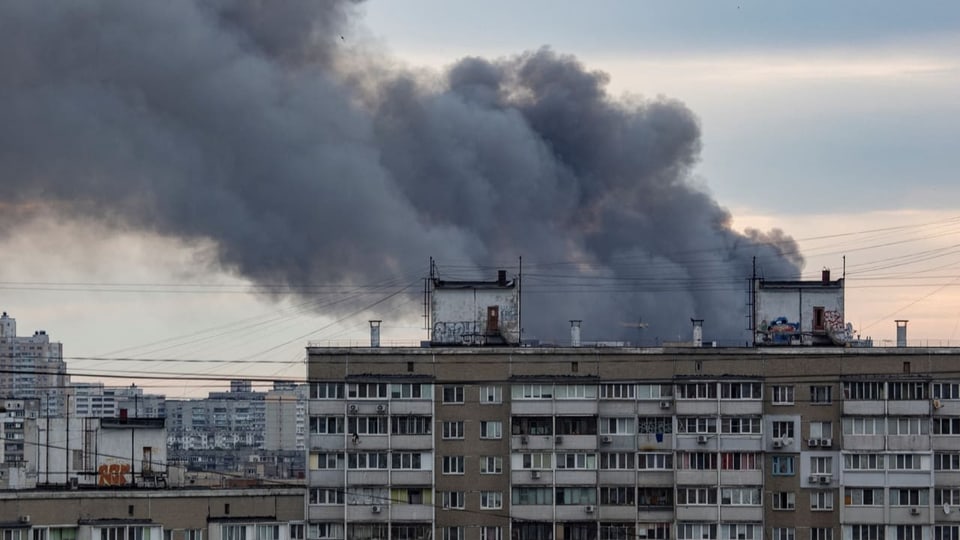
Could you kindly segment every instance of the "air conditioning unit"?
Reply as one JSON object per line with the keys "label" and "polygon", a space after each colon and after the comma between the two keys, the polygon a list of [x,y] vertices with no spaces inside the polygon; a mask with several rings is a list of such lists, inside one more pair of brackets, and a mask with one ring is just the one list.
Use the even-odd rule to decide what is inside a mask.
{"label": "air conditioning unit", "polygon": [[357,413],[358,409],[357,405],[350,405],[348,409],[351,414],[353,414]]}
{"label": "air conditioning unit", "polygon": [[377,411],[377,413],[383,414],[386,410],[386,405],[382,404],[378,404],[376,409]]}
{"label": "air conditioning unit", "polygon": [[19,517],[19,521],[22,523],[30,523],[31,521],[31,516],[29,515],[23,515]]}
{"label": "air conditioning unit", "polygon": [[778,449],[783,448],[784,444],[783,440],[778,438],[777,439],[773,439],[772,444],[773,448]]}
{"label": "air conditioning unit", "polygon": [[811,475],[808,479],[810,483],[817,483],[819,480],[819,476],[817,475]]}
{"label": "air conditioning unit", "polygon": [[591,505],[589,505],[585,507],[585,512],[589,514],[593,514],[595,510],[595,507]]}
{"label": "air conditioning unit", "polygon": [[810,439],[807,441],[808,447],[814,448],[812,447],[818,447],[820,444],[820,439]]}
{"label": "air conditioning unit", "polygon": [[940,399],[934,399],[932,402],[933,408],[936,410],[941,409],[943,405]]}
{"label": "air conditioning unit", "polygon": [[381,506],[377,505],[371,507],[371,512],[377,514],[381,513],[382,509]]}
{"label": "air conditioning unit", "polygon": [[824,438],[819,440],[819,444],[821,447],[828,448],[832,446],[832,439],[828,438]]}
{"label": "air conditioning unit", "polygon": [[79,488],[79,477],[69,477],[69,485],[70,489],[75,490]]}
{"label": "air conditioning unit", "polygon": [[830,475],[824,475],[820,476],[819,481],[822,484],[830,484],[832,479]]}
{"label": "air conditioning unit", "polygon": [[601,443],[604,444],[611,444],[613,440],[611,436],[606,435],[601,437]]}
{"label": "air conditioning unit", "polygon": [[540,479],[541,477],[541,471],[537,470],[532,470],[531,473],[531,478],[534,479]]}
{"label": "air conditioning unit", "polygon": [[558,444],[558,445],[563,443],[563,437],[561,436],[556,436],[555,439],[555,443]]}
{"label": "air conditioning unit", "polygon": [[706,444],[708,441],[708,437],[705,435],[698,435],[696,440],[698,444]]}
{"label": "air conditioning unit", "polygon": [[670,409],[671,405],[670,401],[660,401],[659,405],[661,409]]}
{"label": "air conditioning unit", "polygon": [[528,444],[529,440],[528,436],[524,435],[520,437],[520,443],[524,445]]}
{"label": "air conditioning unit", "polygon": [[916,516],[920,515],[920,509],[918,508],[911,508],[910,510],[910,514]]}

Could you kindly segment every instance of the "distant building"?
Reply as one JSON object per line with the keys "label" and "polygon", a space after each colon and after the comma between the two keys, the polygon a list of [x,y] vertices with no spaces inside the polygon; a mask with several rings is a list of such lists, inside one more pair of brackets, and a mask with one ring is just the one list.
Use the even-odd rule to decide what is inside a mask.
{"label": "distant building", "polygon": [[166,416],[165,404],[166,400],[165,396],[153,394],[144,394],[143,389],[135,385],[119,387],[111,387],[99,382],[75,382],[70,384],[71,402],[71,415],[77,417],[118,417],[121,410],[126,410],[129,416],[155,418],[161,418]]}
{"label": "distant building", "polygon": [[[8,466],[21,464],[26,459],[28,450],[35,450],[29,441],[36,441],[36,420],[38,416],[39,406],[38,400],[34,399],[27,400],[21,399],[5,399],[0,406],[0,440],[2,444],[0,448],[0,463],[4,469]],[[6,477],[0,471],[0,486]]]}
{"label": "distant building", "polygon": [[0,316],[0,397],[24,399],[38,399],[40,407],[40,416],[64,417],[67,412],[67,386],[69,381],[62,353],[62,344],[51,341],[44,330],[40,330],[27,337],[17,336],[16,320],[4,312]]}
{"label": "distant building", "polygon": [[166,401],[168,440],[171,459],[184,464],[191,470],[237,472],[247,475],[285,478],[303,474],[306,443],[306,392],[303,386],[290,390],[288,383],[280,383],[277,389],[266,392],[253,391],[251,381],[232,381],[230,392],[209,392],[207,399],[171,400]]}

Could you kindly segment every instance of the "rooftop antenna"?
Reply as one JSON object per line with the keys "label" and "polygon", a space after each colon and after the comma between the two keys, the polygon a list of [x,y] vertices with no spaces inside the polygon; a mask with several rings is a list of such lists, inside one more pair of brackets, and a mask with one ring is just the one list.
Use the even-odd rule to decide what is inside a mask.
{"label": "rooftop antenna", "polygon": [[626,328],[636,328],[638,331],[638,346],[642,346],[642,340],[643,330],[649,326],[649,323],[642,322],[642,317],[640,317],[637,322],[621,322],[620,325]]}

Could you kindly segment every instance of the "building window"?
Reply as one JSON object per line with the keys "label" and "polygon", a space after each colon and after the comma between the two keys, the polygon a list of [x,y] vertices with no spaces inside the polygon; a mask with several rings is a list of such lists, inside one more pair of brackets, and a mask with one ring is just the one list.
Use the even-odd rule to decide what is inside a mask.
{"label": "building window", "polygon": [[632,533],[632,523],[624,532],[625,538],[612,538],[609,540],[633,540],[637,539],[648,540],[669,540],[671,536],[672,523],[640,523],[636,530],[636,535],[626,533]]}
{"label": "building window", "polygon": [[308,535],[310,539],[329,540],[342,540],[344,537],[344,527],[342,523],[310,523],[308,526]]}
{"label": "building window", "polygon": [[280,540],[280,526],[273,524],[261,524],[256,526],[256,540]]}
{"label": "building window", "polygon": [[[390,394],[392,399],[433,399],[432,384],[410,383],[394,383],[390,385]],[[408,371],[412,371],[410,368]]]}
{"label": "building window", "polygon": [[811,474],[826,475],[833,474],[832,461],[832,456],[812,456],[810,459]]}
{"label": "building window", "polygon": [[638,489],[637,500],[638,507],[672,507],[674,490],[667,487],[642,487]]}
{"label": "building window", "polygon": [[453,526],[451,527],[443,527],[443,540],[464,540],[464,527]]}
{"label": "building window", "polygon": [[311,488],[309,494],[309,504],[316,505],[329,505],[344,504],[344,492],[338,489],[316,488]]}
{"label": "building window", "polygon": [[348,469],[359,470],[384,469],[388,469],[388,460],[386,452],[358,452],[347,454]]}
{"label": "building window", "polygon": [[889,400],[929,400],[928,383],[924,382],[888,382]]}
{"label": "building window", "polygon": [[771,494],[773,510],[783,511],[787,510],[791,511],[795,509],[795,492],[775,492]]}
{"label": "building window", "polygon": [[681,470],[716,470],[718,467],[718,454],[711,452],[679,452],[677,455],[677,468]]}
{"label": "building window", "polygon": [[762,385],[758,382],[741,382],[737,383],[720,383],[720,395],[721,399],[738,400],[758,400],[762,399]]}
{"label": "building window", "polygon": [[[632,470],[635,468],[634,463],[634,458],[635,454],[631,453],[600,453],[600,469],[611,470]],[[672,454],[665,454],[670,457],[672,469]],[[641,454],[640,460],[643,461],[643,454]]]}
{"label": "building window", "polygon": [[628,506],[632,506],[636,503],[635,498],[635,488],[632,486],[600,486],[600,504],[605,505]]}
{"label": "building window", "polygon": [[791,527],[781,527],[777,528],[772,528],[772,540],[795,540],[795,529]]}
{"label": "building window", "polygon": [[[221,525],[221,538],[224,540],[246,540],[247,527],[244,525]],[[101,530],[101,540],[117,540],[119,539],[104,538],[103,536],[104,530]]]}
{"label": "building window", "polygon": [[677,523],[677,534],[678,540],[717,540],[717,524],[713,523]]}
{"label": "building window", "polygon": [[677,487],[677,505],[693,505],[697,506],[706,505],[716,505],[718,500],[716,487]]}
{"label": "building window", "polygon": [[704,434],[717,432],[717,421],[716,417],[679,417],[677,420],[677,433],[684,433]]}
{"label": "building window", "polygon": [[446,421],[442,423],[442,439],[464,439],[464,421]]}
{"label": "building window", "polygon": [[844,504],[847,506],[883,506],[884,496],[883,498],[884,490],[881,488],[844,488]]}
{"label": "building window", "polygon": [[556,469],[585,470],[596,470],[597,466],[597,455],[592,453],[584,453],[579,452],[575,453],[557,453],[556,460]]}
{"label": "building window", "polygon": [[637,426],[639,434],[673,434],[673,419],[670,417],[640,417]]}
{"label": "building window", "polygon": [[890,506],[916,506],[921,505],[926,507],[929,503],[929,488],[890,488]]}
{"label": "building window", "polygon": [[752,540],[761,538],[760,525],[745,523],[739,523],[735,524],[721,524],[720,530],[721,540]]}
{"label": "building window", "polygon": [[881,381],[851,381],[843,383],[844,400],[864,401],[885,400],[885,383]]}
{"label": "building window", "polygon": [[[888,417],[888,435],[914,435],[929,434],[930,430],[929,418],[917,417]],[[958,429],[960,429],[960,417],[958,420]]]}
{"label": "building window", "polygon": [[717,399],[717,392],[716,383],[703,383],[692,383],[678,384],[676,387],[676,398],[685,400],[688,399]]}
{"label": "building window", "polygon": [[445,404],[464,404],[464,386],[444,385],[443,387],[442,402]]}
{"label": "building window", "polygon": [[391,468],[395,470],[423,470],[423,461],[421,453],[417,452],[393,452],[391,455]]}
{"label": "building window", "polygon": [[337,400],[344,399],[344,387],[343,383],[323,382],[312,382],[310,385],[310,399],[326,399]]}
{"label": "building window", "polygon": [[565,487],[557,487],[555,495],[557,505],[575,505],[596,504],[597,500],[597,489],[594,487],[578,487],[569,486]]}
{"label": "building window", "polygon": [[347,386],[347,397],[350,399],[383,399],[387,398],[387,383],[349,383]]}
{"label": "building window", "polygon": [[488,386],[480,386],[480,404],[498,404],[502,403],[502,386],[496,385],[492,385]]}
{"label": "building window", "polygon": [[810,540],[833,540],[833,528],[811,527],[810,530]]}
{"label": "building window", "polygon": [[503,460],[502,456],[480,456],[480,474],[502,474]]}
{"label": "building window", "polygon": [[516,416],[512,418],[511,430],[513,435],[553,435],[553,417],[536,417]]}
{"label": "building window", "polygon": [[934,528],[934,540],[960,540],[960,525],[936,525]]}
{"label": "building window", "polygon": [[480,421],[480,439],[502,439],[502,421]]}
{"label": "building window", "polygon": [[960,417],[937,417],[933,419],[933,433],[937,435],[960,435]]}
{"label": "building window", "polygon": [[636,387],[636,394],[638,399],[643,400],[658,400],[666,398],[672,398],[674,394],[674,388],[672,384],[638,384]]}
{"label": "building window", "polygon": [[498,491],[480,491],[480,505],[481,509],[502,509],[503,500],[502,492]]}
{"label": "building window", "polygon": [[761,493],[760,488],[752,487],[741,487],[737,488],[729,487],[725,487],[720,489],[720,503],[724,505],[743,506],[759,506],[761,503]]}
{"label": "building window", "polygon": [[343,469],[344,463],[344,453],[315,453],[310,455],[310,468],[313,470],[326,470]]}
{"label": "building window", "polygon": [[936,452],[934,455],[935,470],[952,471],[956,471],[960,470],[960,453],[952,452],[953,453],[941,452]]}
{"label": "building window", "polygon": [[[670,453],[638,453],[638,468],[642,470],[673,470],[673,455]],[[617,454],[608,454],[612,456]]]}
{"label": "building window", "polygon": [[310,416],[310,434],[344,434],[344,416]]}
{"label": "building window", "polygon": [[884,426],[884,417],[846,417],[842,419],[842,426],[844,435],[883,435],[885,431]]}
{"label": "building window", "polygon": [[932,386],[932,397],[937,399],[946,400],[956,400],[960,399],[960,383],[953,382],[955,383],[934,383]]}
{"label": "building window", "polygon": [[627,417],[623,418],[599,418],[599,430],[600,434],[622,435],[631,435],[635,433],[635,421],[633,417]]}
{"label": "building window", "polygon": [[722,470],[760,470],[761,454],[749,452],[725,452],[720,455],[720,464]]}
{"label": "building window", "polygon": [[728,434],[761,434],[761,417],[723,417],[721,420],[721,433]]}
{"label": "building window", "polygon": [[810,400],[811,404],[823,405],[832,403],[832,387],[828,385],[810,385]]}
{"label": "building window", "polygon": [[480,540],[502,540],[502,530],[500,527],[492,526],[481,526],[480,529]]}
{"label": "building window", "polygon": [[888,465],[891,470],[930,470],[930,465],[929,456],[922,454],[892,454]]}
{"label": "building window", "polygon": [[960,505],[960,488],[937,488],[935,491],[935,498],[934,505],[941,506],[945,504],[955,506]]}
{"label": "building window", "polygon": [[429,416],[391,416],[391,432],[395,435],[428,435],[432,434],[433,419]]}
{"label": "building window", "polygon": [[[186,529],[184,532],[184,540],[203,540],[204,534],[204,529]],[[303,540],[303,524],[299,524],[300,528],[300,536],[294,537],[293,535],[294,531],[291,529],[291,537],[295,540]],[[295,526],[292,523],[291,527]]]}
{"label": "building window", "polygon": [[794,405],[794,385],[775,385],[771,387],[772,390],[771,401],[773,405]]}
{"label": "building window", "polygon": [[591,416],[564,416],[556,418],[556,435],[596,435],[597,431],[597,419]]}
{"label": "building window", "polygon": [[557,399],[585,399],[596,400],[598,393],[598,387],[595,385],[571,384],[559,384],[554,386],[554,397]]}
{"label": "building window", "polygon": [[464,474],[464,456],[443,456],[442,461],[442,473],[449,475],[460,475]]}
{"label": "building window", "polygon": [[772,438],[794,438],[794,421],[774,421],[772,424]]}
{"label": "building window", "polygon": [[923,540],[923,526],[919,525],[898,525],[894,527],[895,540]]}
{"label": "building window", "polygon": [[441,493],[441,501],[443,509],[461,509],[465,508],[465,492],[457,491],[445,491]]}
{"label": "building window", "polygon": [[519,384],[511,386],[511,395],[514,400],[546,400],[553,399],[553,384]]}
{"label": "building window", "polygon": [[831,491],[812,491],[810,494],[810,507],[812,511],[829,511],[833,510],[834,504],[834,493]]}
{"label": "building window", "polygon": [[809,425],[809,437],[816,439],[832,439],[832,422],[826,421],[811,421]]}
{"label": "building window", "polygon": [[548,470],[552,469],[552,453],[525,453],[521,455],[521,469],[536,470]]}
{"label": "building window", "polygon": [[777,476],[792,476],[795,474],[794,469],[794,456],[772,456],[772,475]]}
{"label": "building window", "polygon": [[348,418],[347,429],[350,434],[363,435],[386,435],[388,432],[388,418],[384,416],[352,416]]}
{"label": "building window", "polygon": [[636,385],[632,384],[602,384],[600,387],[600,397],[603,399],[634,399],[636,395]]}
{"label": "building window", "polygon": [[553,489],[548,487],[513,487],[512,492],[512,504],[521,505],[548,505],[553,503]]}

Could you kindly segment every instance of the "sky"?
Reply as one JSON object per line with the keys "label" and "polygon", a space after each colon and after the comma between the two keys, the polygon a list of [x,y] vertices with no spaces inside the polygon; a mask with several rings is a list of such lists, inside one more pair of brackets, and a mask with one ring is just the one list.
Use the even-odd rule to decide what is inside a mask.
{"label": "sky", "polygon": [[[881,345],[895,338],[894,319],[909,319],[910,344],[960,344],[958,157],[960,153],[960,7],[952,2],[777,2],[741,1],[460,2],[412,0],[405,2],[370,1],[315,15],[323,20],[306,31],[328,34],[315,49],[295,48],[272,30],[299,32],[302,16],[259,24],[245,2],[223,2],[222,18],[250,35],[250,44],[218,34],[199,24],[181,37],[183,52],[162,50],[169,29],[211,17],[199,10],[154,8],[143,16],[89,2],[62,17],[72,29],[6,38],[25,41],[8,60],[14,82],[0,83],[0,118],[19,129],[0,130],[1,224],[0,308],[16,318],[21,336],[42,329],[62,343],[70,371],[121,385],[132,381],[175,398],[218,387],[227,377],[302,379],[306,343],[364,344],[368,318],[383,319],[383,342],[411,344],[423,338],[421,288],[431,254],[445,273],[489,271],[523,256],[535,283],[547,255],[568,249],[572,261],[619,232],[596,236],[563,229],[574,240],[537,251],[552,236],[535,225],[563,218],[566,170],[539,154],[568,140],[547,132],[550,118],[524,102],[524,92],[537,92],[532,68],[565,67],[568,84],[582,83],[603,108],[614,136],[586,129],[578,144],[624,161],[623,168],[598,167],[574,175],[589,196],[584,178],[646,166],[658,153],[678,151],[664,167],[692,210],[674,223],[648,206],[654,225],[611,209],[603,221],[652,234],[728,214],[723,240],[753,238],[746,230],[781,231],[795,241],[803,258],[798,277],[817,279],[824,268],[846,276],[846,321]],[[511,160],[496,172],[562,180],[515,193],[559,210],[522,221],[484,207],[467,227],[442,204],[470,214],[492,192],[477,189],[476,164],[455,188],[419,180],[407,170],[461,172],[423,148],[436,143],[435,154],[460,156],[452,138],[485,149],[500,139],[534,154],[476,151],[490,160]],[[226,200],[238,192],[200,188],[197,178],[284,176],[294,178],[319,166],[325,183],[357,177],[356,188],[328,191],[290,180],[274,188],[291,192],[288,199],[256,187],[243,192],[270,210],[244,215]],[[668,123],[677,142],[633,163],[630,149],[604,153],[604,146],[645,140],[615,129],[623,123],[652,130]],[[502,103],[473,108],[473,87],[486,76],[525,78]],[[557,319],[584,318],[584,340],[622,337],[583,300]],[[596,250],[591,276],[626,276],[613,262],[636,256],[623,230],[606,260]],[[689,319],[690,304],[671,312],[637,296],[639,308],[620,317]],[[528,244],[486,238],[505,232],[476,225],[494,218],[532,237]],[[313,147],[318,137],[334,149],[321,161],[284,151],[291,146]],[[25,28],[50,21],[25,10],[9,18]],[[375,259],[368,254],[401,244],[410,257]],[[553,320],[537,337],[564,340],[567,328]],[[305,265],[282,260],[312,250],[329,255]],[[644,263],[654,268],[667,254],[644,243]],[[677,243],[706,249],[691,240],[706,230],[693,226]],[[75,56],[50,53],[62,39],[75,46]],[[144,203],[129,186],[162,194]],[[287,223],[283,214],[312,213],[321,216]],[[251,110],[259,111],[240,124],[223,120]],[[202,117],[213,107],[209,121],[192,125],[178,117]],[[590,156],[572,149],[564,167]],[[791,265],[789,244],[778,244],[784,265]],[[54,125],[48,132],[34,126],[47,114]],[[503,205],[512,214],[530,213],[532,207]],[[96,122],[72,111],[97,109]],[[730,313],[742,318],[745,306],[733,304]],[[125,35],[133,20],[142,34]],[[183,189],[163,191],[185,178]],[[170,85],[178,77],[197,84]],[[411,120],[409,108],[426,111]]]}

